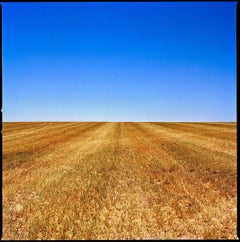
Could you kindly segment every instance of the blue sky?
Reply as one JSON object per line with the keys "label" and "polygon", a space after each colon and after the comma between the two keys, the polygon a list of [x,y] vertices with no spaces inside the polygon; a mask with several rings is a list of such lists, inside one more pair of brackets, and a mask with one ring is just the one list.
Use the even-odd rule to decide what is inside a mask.
{"label": "blue sky", "polygon": [[91,2],[79,3],[12,3],[2,3],[2,11],[3,87],[3,121],[217,121],[236,121],[236,2],[115,2],[95,3]]}

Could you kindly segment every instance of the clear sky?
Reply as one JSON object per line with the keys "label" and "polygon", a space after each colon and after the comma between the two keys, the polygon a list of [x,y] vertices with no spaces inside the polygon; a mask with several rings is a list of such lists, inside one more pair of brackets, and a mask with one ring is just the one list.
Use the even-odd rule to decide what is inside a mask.
{"label": "clear sky", "polygon": [[3,121],[217,121],[236,121],[236,2],[115,2],[95,3],[91,2],[79,3],[10,3],[2,3],[2,18],[3,80],[2,84],[3,114]]}

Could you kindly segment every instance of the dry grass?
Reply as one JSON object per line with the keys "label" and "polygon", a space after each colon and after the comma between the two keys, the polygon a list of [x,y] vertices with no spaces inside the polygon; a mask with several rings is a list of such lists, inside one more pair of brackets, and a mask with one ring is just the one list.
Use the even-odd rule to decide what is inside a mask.
{"label": "dry grass", "polygon": [[237,186],[236,123],[72,123],[3,123],[3,169],[2,176],[3,216],[2,221],[4,239],[121,239],[237,239]]}

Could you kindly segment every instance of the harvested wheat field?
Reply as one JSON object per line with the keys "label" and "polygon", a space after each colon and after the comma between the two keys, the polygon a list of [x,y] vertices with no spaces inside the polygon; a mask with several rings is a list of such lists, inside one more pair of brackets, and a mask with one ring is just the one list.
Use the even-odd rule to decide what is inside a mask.
{"label": "harvested wheat field", "polygon": [[44,122],[8,123],[4,122],[2,134],[3,139],[2,170],[2,239],[149,239],[237,239],[237,160],[236,123],[168,123],[66,122]]}

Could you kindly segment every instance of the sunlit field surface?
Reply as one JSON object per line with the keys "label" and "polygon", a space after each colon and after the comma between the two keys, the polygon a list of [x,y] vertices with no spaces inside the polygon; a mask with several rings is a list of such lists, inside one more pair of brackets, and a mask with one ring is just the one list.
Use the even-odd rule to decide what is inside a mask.
{"label": "sunlit field surface", "polygon": [[150,123],[52,122],[45,122],[8,123],[4,122],[2,134],[3,139],[2,170],[2,239],[182,239],[189,238],[212,239],[237,239],[237,162],[236,123]]}

